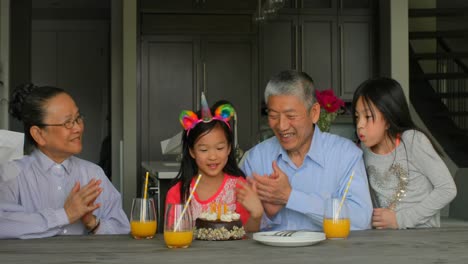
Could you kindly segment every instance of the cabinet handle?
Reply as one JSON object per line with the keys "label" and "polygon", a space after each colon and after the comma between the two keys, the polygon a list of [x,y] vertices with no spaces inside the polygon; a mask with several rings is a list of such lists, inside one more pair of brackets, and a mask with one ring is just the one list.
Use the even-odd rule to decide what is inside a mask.
{"label": "cabinet handle", "polygon": [[123,186],[124,164],[123,166],[124,160],[124,142],[125,141],[121,140],[119,142],[119,190],[121,194],[124,194]]}
{"label": "cabinet handle", "polygon": [[344,84],[344,77],[345,79],[344,73],[344,69],[343,71],[344,65],[344,52],[343,41],[344,43],[343,36],[343,27],[340,23],[338,26],[340,41],[339,39],[340,51],[340,55],[339,53],[340,59],[340,82],[340,86],[339,84],[340,89],[340,93],[343,94]]}
{"label": "cabinet handle", "polygon": [[292,54],[291,59],[292,69],[297,70],[296,66],[297,56],[296,45],[297,47],[296,34],[296,25],[293,24],[291,27],[291,45],[292,51],[291,56]]}
{"label": "cabinet handle", "polygon": [[296,51],[297,65],[297,70],[303,71],[304,69],[303,70],[302,56],[298,55],[301,54],[303,54],[303,35],[304,37],[303,27],[304,26],[300,25],[298,27],[298,50]]}
{"label": "cabinet handle", "polygon": [[[196,88],[195,94],[197,95],[201,94],[200,87],[200,64],[198,63],[196,63],[195,84],[195,88]],[[196,109],[200,109],[200,100],[198,99],[195,100],[195,103]]]}
{"label": "cabinet handle", "polygon": [[206,78],[207,80],[206,75],[206,64],[207,63],[203,62],[203,91],[207,97],[207,91]]}

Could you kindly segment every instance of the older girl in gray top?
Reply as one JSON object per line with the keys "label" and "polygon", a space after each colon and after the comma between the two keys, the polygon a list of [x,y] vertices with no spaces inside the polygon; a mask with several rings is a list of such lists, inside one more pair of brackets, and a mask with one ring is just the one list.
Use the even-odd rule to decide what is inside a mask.
{"label": "older girl in gray top", "polygon": [[407,102],[400,84],[393,79],[379,78],[366,81],[360,85],[354,94],[352,110],[355,114],[354,121],[359,139],[364,152],[364,159],[371,189],[374,197],[374,210],[372,218],[372,226],[378,229],[387,228],[397,229],[431,227],[440,227],[440,210],[456,196],[456,188],[452,176],[434,148],[427,136],[417,128],[411,119]]}

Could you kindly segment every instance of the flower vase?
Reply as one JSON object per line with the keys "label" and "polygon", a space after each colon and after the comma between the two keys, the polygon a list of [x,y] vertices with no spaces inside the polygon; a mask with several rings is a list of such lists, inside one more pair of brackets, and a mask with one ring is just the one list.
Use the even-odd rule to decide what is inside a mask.
{"label": "flower vase", "polygon": [[335,96],[333,89],[323,90],[324,91],[315,90],[315,94],[318,102],[320,105],[321,110],[320,111],[320,116],[317,124],[322,132],[330,132],[331,123],[334,121],[338,114],[342,112],[341,108],[345,106],[344,101]]}
{"label": "flower vase", "polygon": [[331,125],[334,120],[336,119],[337,115],[337,113],[336,112],[332,113],[326,111],[322,109],[319,120],[318,120],[317,124],[322,132],[330,132]]}

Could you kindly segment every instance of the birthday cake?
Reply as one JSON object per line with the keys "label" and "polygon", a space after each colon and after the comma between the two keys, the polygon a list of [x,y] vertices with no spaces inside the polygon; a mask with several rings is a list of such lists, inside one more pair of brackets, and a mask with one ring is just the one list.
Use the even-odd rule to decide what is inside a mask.
{"label": "birthday cake", "polygon": [[219,207],[215,210],[211,209],[210,212],[202,212],[196,220],[195,226],[195,230],[194,234],[196,239],[203,240],[236,240],[241,239],[245,235],[245,231],[242,224],[240,220],[240,215],[234,212],[228,211],[227,210],[225,205],[222,211]]}

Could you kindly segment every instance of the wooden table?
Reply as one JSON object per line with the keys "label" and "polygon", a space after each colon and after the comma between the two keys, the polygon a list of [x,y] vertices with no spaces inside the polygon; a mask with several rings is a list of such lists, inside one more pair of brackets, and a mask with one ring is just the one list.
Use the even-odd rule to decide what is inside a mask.
{"label": "wooden table", "polygon": [[189,249],[169,249],[165,247],[163,235],[159,234],[152,240],[135,240],[128,235],[104,236],[63,236],[43,239],[23,240],[0,240],[0,263],[143,263],[201,263],[205,264],[224,263],[263,263],[267,264],[276,263],[361,263],[383,264],[388,263],[468,263],[468,222],[458,221],[452,221],[447,227],[431,229],[389,231],[379,230],[353,231],[347,240],[327,240],[311,246],[303,247],[274,247],[261,244],[251,239],[236,241],[194,241]]}

